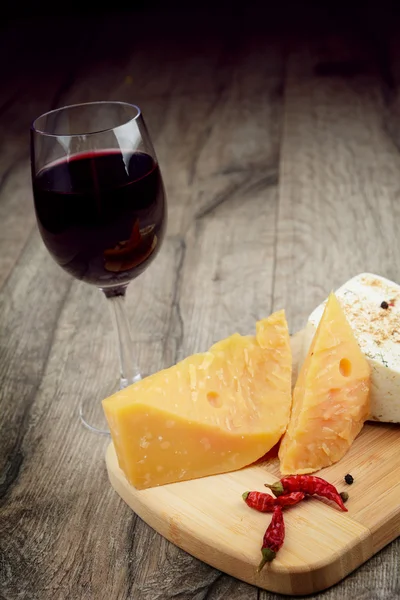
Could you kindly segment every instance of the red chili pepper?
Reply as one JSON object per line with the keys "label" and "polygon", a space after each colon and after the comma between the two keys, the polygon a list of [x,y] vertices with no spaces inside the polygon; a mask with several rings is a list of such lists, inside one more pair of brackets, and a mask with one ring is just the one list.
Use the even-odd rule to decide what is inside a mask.
{"label": "red chili pepper", "polygon": [[276,498],[272,495],[255,491],[251,492],[245,492],[242,496],[248,506],[260,512],[272,512],[277,505],[284,507],[291,506],[296,504],[305,498],[305,492],[293,492],[288,494],[284,494]]}
{"label": "red chili pepper", "polygon": [[275,506],[271,521],[264,535],[263,542],[261,550],[262,558],[259,564],[257,571],[260,572],[266,563],[272,561],[276,556],[276,554],[282,546],[284,542],[285,532],[285,528],[282,510],[281,506]]}
{"label": "red chili pepper", "polygon": [[242,496],[247,505],[252,508],[260,512],[273,512],[275,504],[277,499],[270,494],[253,491],[250,492],[245,492]]}
{"label": "red chili pepper", "polygon": [[266,484],[264,485],[272,490],[275,495],[279,496],[283,494],[300,491],[310,495],[319,495],[335,502],[342,510],[347,512],[347,510],[340,495],[334,486],[323,479],[315,476],[307,475],[294,475],[292,476],[285,477],[271,485]]}
{"label": "red chili pepper", "polygon": [[293,492],[286,494],[281,495],[276,498],[276,505],[283,507],[295,505],[303,500],[306,494],[301,491],[297,491],[299,492]]}

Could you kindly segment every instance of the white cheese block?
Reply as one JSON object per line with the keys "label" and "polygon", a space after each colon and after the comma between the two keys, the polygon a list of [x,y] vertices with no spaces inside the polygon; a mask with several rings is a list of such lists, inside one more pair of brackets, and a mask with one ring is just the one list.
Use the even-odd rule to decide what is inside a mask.
{"label": "white cheese block", "polygon": [[[371,409],[370,420],[400,423],[400,286],[384,278],[373,274],[363,273],[351,279],[335,292],[358,341],[361,349],[367,358],[371,367]],[[304,337],[302,357],[304,361],[325,306],[325,302],[313,311],[309,318]],[[382,302],[387,302],[388,308],[381,308]]]}

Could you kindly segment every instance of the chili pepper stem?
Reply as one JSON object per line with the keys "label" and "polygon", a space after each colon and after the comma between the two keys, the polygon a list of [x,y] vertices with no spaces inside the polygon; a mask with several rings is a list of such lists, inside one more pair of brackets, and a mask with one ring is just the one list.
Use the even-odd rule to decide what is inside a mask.
{"label": "chili pepper stem", "polygon": [[244,492],[242,495],[243,500],[246,501],[250,493],[251,492],[246,491],[248,492]]}
{"label": "chili pepper stem", "polygon": [[284,493],[284,489],[282,483],[279,481],[272,484],[264,484],[265,486],[266,487],[270,489],[275,495],[276,496],[278,496]]}
{"label": "chili pepper stem", "polygon": [[275,552],[269,548],[264,548],[261,550],[262,554],[262,559],[259,564],[257,570],[258,574],[261,571],[267,562],[271,562],[276,556]]}

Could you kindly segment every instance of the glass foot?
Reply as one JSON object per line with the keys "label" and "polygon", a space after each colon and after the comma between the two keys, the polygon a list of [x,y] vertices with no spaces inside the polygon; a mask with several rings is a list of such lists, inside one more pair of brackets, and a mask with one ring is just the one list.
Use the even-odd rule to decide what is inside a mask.
{"label": "glass foot", "polygon": [[[101,400],[95,402],[92,397],[86,397],[81,403],[79,407],[79,416],[83,425],[93,433],[110,436],[108,424],[103,411]],[[105,394],[103,398],[107,397],[131,384],[136,382],[142,379],[141,375],[137,374],[132,381],[129,381],[125,378],[121,378],[118,383],[110,392]]]}

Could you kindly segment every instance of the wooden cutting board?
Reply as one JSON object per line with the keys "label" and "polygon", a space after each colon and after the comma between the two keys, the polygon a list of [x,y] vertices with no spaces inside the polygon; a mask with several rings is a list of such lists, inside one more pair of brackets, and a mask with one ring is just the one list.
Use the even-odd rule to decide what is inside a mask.
{"label": "wooden cutting board", "polygon": [[[303,595],[323,590],[342,579],[400,534],[400,426],[372,423],[366,425],[345,457],[337,464],[322,470],[319,474],[338,487],[339,491],[347,491],[350,497],[346,505],[349,512],[344,513],[315,498],[310,498],[299,505],[285,510],[286,537],[284,545],[273,562],[266,565],[261,573],[257,573],[262,538],[271,516],[249,509],[242,499],[242,492],[253,490],[266,491],[263,483],[271,483],[279,479],[279,462],[275,455],[250,467],[235,472],[138,491],[129,484],[119,467],[113,444],[107,448],[106,463],[111,484],[124,501],[149,525],[170,541],[194,556],[220,570],[246,582],[271,591],[292,595]],[[292,338],[295,365],[302,341],[301,332]],[[348,487],[343,478],[348,472],[354,476],[354,483]]]}

